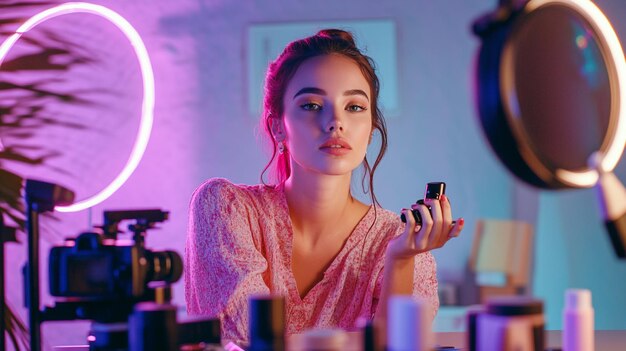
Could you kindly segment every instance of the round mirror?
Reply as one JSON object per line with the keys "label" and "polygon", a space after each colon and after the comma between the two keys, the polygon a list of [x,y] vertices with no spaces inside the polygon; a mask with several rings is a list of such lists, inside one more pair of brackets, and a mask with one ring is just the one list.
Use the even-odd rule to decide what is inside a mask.
{"label": "round mirror", "polygon": [[626,258],[626,189],[612,172],[622,156],[626,142],[626,110],[621,106],[626,99],[626,64],[620,43],[609,22],[599,9],[589,0],[501,0],[499,8],[474,22],[474,32],[483,39],[478,59],[476,97],[481,123],[486,136],[495,153],[514,175],[532,185],[549,189],[590,187],[597,185],[600,193],[602,213],[617,257]]}
{"label": "round mirror", "polygon": [[513,173],[530,184],[544,188],[591,187],[598,181],[598,171],[588,166],[590,156],[598,151],[605,156],[602,166],[604,170],[611,171],[617,164],[623,152],[626,139],[624,128],[625,123],[621,103],[624,92],[625,65],[623,53],[618,40],[608,21],[591,2],[570,0],[531,0],[519,8],[509,8],[504,19],[502,7],[498,12],[499,18],[493,16],[487,24],[477,22],[476,30],[483,40],[479,61],[479,78],[478,101],[483,128],[495,152]]}

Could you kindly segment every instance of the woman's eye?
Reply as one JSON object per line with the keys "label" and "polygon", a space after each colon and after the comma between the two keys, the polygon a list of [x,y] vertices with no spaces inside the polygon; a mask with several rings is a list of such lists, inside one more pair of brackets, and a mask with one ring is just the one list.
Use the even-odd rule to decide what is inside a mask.
{"label": "woman's eye", "polygon": [[322,109],[322,106],[316,103],[306,103],[302,105],[301,104],[301,108],[304,110],[309,111],[318,111]]}
{"label": "woman's eye", "polygon": [[348,106],[347,110],[351,112],[361,112],[366,110],[367,108],[363,106],[357,105],[351,105],[349,106]]}

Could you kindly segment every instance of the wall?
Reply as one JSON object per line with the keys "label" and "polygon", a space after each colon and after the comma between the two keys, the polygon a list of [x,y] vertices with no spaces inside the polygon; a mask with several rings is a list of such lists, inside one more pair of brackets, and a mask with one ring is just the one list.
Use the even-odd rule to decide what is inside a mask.
{"label": "wall", "polygon": [[[548,328],[559,329],[563,290],[568,287],[584,287],[592,289],[597,312],[596,323],[599,329],[625,328],[626,292],[624,263],[615,260],[598,216],[593,190],[574,190],[557,192],[537,191],[517,181],[499,163],[483,138],[472,102],[473,62],[480,43],[469,31],[471,21],[493,7],[497,1],[486,0],[398,1],[393,2],[321,0],[307,4],[291,1],[171,1],[138,0],[134,1],[93,1],[117,11],[133,23],[145,41],[153,61],[157,87],[154,132],[144,158],[134,175],[114,196],[92,210],[93,222],[100,223],[102,209],[159,207],[171,211],[171,219],[149,234],[148,247],[183,252],[189,199],[194,188],[209,177],[226,177],[238,183],[256,183],[266,159],[256,128],[259,117],[250,115],[247,104],[247,26],[254,23],[385,18],[395,20],[398,39],[399,111],[388,123],[390,139],[388,153],[377,174],[376,193],[384,207],[397,211],[413,202],[427,181],[442,179],[447,182],[455,216],[464,216],[467,222],[463,235],[435,253],[441,281],[460,282],[472,242],[474,226],[478,218],[513,218],[530,220],[536,224],[537,234],[534,293],[547,301]],[[107,159],[123,159],[130,148],[127,136],[133,134],[138,122],[134,120],[140,89],[134,59],[127,43],[104,23],[96,23],[78,14],[52,25],[81,33],[79,39],[101,50],[103,62],[115,58],[116,63],[108,63],[94,73],[100,85],[117,89],[115,94],[102,99],[108,103],[98,110],[98,131],[63,145],[64,155],[57,162],[71,171],[74,177],[61,176],[49,170],[34,171],[33,175],[53,181],[61,177],[62,183],[77,190],[79,198],[96,190],[119,164]],[[75,235],[87,227],[88,213],[57,214],[58,221],[48,224],[55,233],[49,241],[56,244],[64,236]],[[596,1],[606,11],[622,38],[626,38],[626,5],[620,0]],[[21,300],[21,278],[17,269],[24,257],[23,246],[11,246],[11,299]],[[60,335],[52,324],[45,329],[51,345],[81,342],[85,328],[72,327],[74,332]],[[182,282],[175,286],[175,303],[184,305]],[[623,160],[617,174],[626,181],[626,171]],[[52,140],[66,139],[68,135],[55,135]],[[125,113],[119,113],[120,105],[128,106]],[[99,135],[106,140],[93,141]],[[45,243],[42,253],[51,245]]]}

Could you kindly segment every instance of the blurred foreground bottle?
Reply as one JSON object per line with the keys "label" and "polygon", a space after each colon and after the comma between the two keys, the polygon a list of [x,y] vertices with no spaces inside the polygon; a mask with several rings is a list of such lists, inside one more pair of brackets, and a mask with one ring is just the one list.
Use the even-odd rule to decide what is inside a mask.
{"label": "blurred foreground bottle", "polygon": [[566,291],[565,302],[565,307],[563,313],[563,330],[562,339],[563,351],[594,351],[594,311],[592,306],[591,291],[584,289],[570,289]]}
{"label": "blurred foreground bottle", "polygon": [[416,299],[410,296],[403,296],[399,295],[390,297],[389,306],[389,313],[387,337],[387,351],[429,351],[433,349],[433,344],[434,338],[432,330],[432,311],[430,305],[426,300]]}
{"label": "blurred foreground bottle", "polygon": [[485,312],[477,316],[477,349],[481,351],[543,351],[545,346],[543,304],[541,300],[523,296],[503,296],[489,298],[485,307]]}
{"label": "blurred foreground bottle", "polygon": [[249,323],[250,345],[247,351],[285,351],[285,301],[283,297],[271,296],[252,296],[249,301]]}
{"label": "blurred foreground bottle", "polygon": [[338,329],[312,329],[314,330],[309,330],[303,333],[302,338],[301,351],[345,351],[348,347],[348,337],[345,331]]}

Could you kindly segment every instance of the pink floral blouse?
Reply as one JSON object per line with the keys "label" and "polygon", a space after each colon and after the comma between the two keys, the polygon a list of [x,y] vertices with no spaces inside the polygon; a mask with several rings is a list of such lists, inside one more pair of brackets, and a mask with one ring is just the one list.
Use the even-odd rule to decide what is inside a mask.
{"label": "pink floral blouse", "polygon": [[[376,311],[381,292],[385,249],[390,239],[401,233],[404,226],[395,213],[372,206],[354,229],[344,246],[324,273],[323,278],[301,299],[291,268],[292,244],[292,228],[287,203],[281,187],[235,185],[224,179],[215,178],[204,183],[193,194],[190,209],[190,217],[185,254],[185,292],[188,313],[192,315],[207,315],[221,318],[223,340],[246,344],[248,340],[248,297],[252,294],[272,294],[285,296],[286,302],[286,331],[288,335],[301,332],[311,328],[336,327],[348,330],[355,328],[358,319],[371,319]],[[416,256],[413,295],[429,299],[435,312],[438,308],[436,265],[432,254],[428,252]]]}

